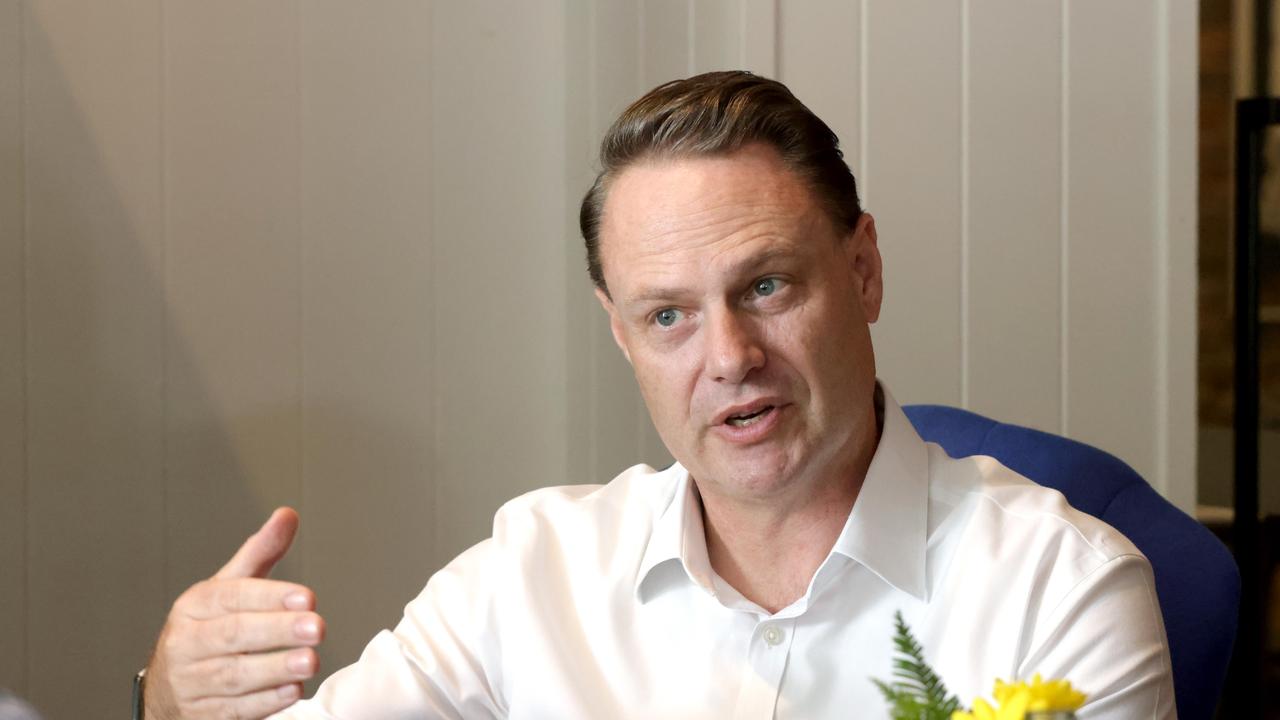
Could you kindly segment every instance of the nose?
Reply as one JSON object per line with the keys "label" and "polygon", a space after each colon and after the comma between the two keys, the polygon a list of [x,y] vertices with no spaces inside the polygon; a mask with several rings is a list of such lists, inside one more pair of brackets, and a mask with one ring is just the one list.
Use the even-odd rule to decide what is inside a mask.
{"label": "nose", "polygon": [[704,327],[706,335],[706,371],[715,381],[735,384],[743,382],[752,370],[762,367],[765,361],[765,352],[757,336],[757,330],[752,322],[728,308],[718,312],[710,313]]}

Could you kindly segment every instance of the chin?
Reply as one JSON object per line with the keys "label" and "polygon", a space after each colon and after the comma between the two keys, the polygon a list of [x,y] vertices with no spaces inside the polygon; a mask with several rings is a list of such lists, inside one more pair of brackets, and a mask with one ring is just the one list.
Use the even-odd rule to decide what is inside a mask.
{"label": "chin", "polygon": [[710,480],[726,492],[759,498],[775,495],[792,483],[795,466],[788,455],[776,449],[766,450],[762,448],[758,451],[745,450],[736,452],[734,457],[721,457],[709,465]]}

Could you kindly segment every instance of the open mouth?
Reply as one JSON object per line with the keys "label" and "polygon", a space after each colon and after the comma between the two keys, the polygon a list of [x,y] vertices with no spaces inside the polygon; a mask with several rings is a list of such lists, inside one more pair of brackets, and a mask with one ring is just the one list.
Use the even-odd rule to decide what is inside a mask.
{"label": "open mouth", "polygon": [[746,427],[758,422],[774,409],[774,405],[768,405],[752,413],[731,416],[726,419],[725,423],[736,427]]}

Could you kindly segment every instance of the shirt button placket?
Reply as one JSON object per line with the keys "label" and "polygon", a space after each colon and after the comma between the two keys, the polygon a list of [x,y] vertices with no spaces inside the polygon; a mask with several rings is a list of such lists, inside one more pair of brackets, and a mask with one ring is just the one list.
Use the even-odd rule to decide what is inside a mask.
{"label": "shirt button placket", "polygon": [[733,717],[739,720],[761,720],[773,717],[794,631],[794,618],[783,620],[766,620],[761,623],[754,634],[748,652],[748,659]]}

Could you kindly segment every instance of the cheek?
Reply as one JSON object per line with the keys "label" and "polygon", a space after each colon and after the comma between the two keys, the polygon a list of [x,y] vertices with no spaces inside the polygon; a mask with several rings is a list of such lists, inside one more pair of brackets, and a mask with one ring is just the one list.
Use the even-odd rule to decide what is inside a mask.
{"label": "cheek", "polygon": [[845,404],[842,400],[856,384],[856,379],[865,372],[863,356],[869,351],[869,340],[864,342],[861,336],[867,336],[866,327],[859,318],[850,314],[847,309],[819,303],[812,303],[798,309],[785,323],[778,323],[771,327],[767,336],[781,370],[793,374],[792,382],[803,387],[797,388],[816,409],[837,410]]}
{"label": "cheek", "polygon": [[760,337],[773,367],[772,372],[782,372],[800,375],[803,380],[811,375],[816,365],[822,361],[822,355],[829,349],[823,346],[830,344],[832,339],[823,321],[822,308],[808,302],[791,311],[768,319],[760,328]]}
{"label": "cheek", "polygon": [[666,353],[633,353],[633,367],[644,400],[660,432],[664,433],[668,427],[684,425],[690,412],[691,398],[697,379],[697,372],[693,360],[686,351]]}

